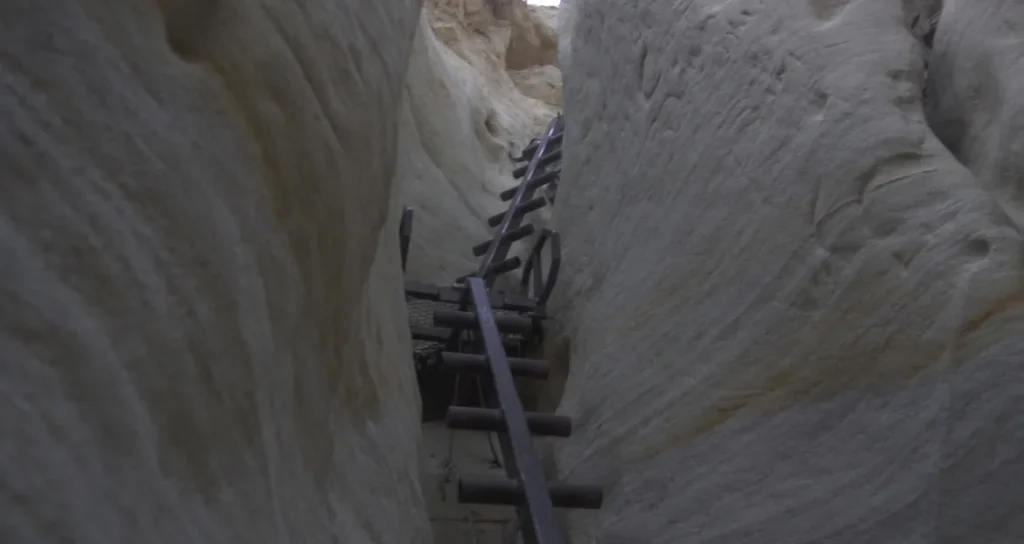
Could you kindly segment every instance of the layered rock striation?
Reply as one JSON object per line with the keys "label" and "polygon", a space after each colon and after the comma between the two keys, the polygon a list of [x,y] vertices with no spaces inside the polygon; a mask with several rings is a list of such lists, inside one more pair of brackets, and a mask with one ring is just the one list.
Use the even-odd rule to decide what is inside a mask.
{"label": "layered rock striation", "polygon": [[1022,248],[1014,185],[1017,98],[1013,92],[1020,56],[1012,2],[946,2],[930,66],[936,131],[923,114],[924,52],[910,1],[854,0],[841,2],[655,1],[636,4],[589,0],[560,11],[567,125],[566,156],[554,222],[565,244],[562,279],[551,310],[561,319],[551,350],[568,374],[563,389],[549,391],[549,400],[576,419],[578,431],[554,451],[560,477],[603,481],[609,490],[603,511],[569,516],[574,542],[1018,542],[1024,535],[1024,497],[1013,483],[1023,478],[1024,424],[1019,408],[1024,370]]}

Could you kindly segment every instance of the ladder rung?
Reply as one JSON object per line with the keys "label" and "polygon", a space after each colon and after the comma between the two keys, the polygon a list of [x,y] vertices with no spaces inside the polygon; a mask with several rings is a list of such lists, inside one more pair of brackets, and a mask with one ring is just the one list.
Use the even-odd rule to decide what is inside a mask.
{"label": "ladder rung", "polygon": [[[447,343],[454,331],[450,329],[418,326],[410,326],[410,330],[413,340],[441,343]],[[520,340],[514,337],[508,336],[504,336],[502,339],[503,346],[507,351],[514,350],[520,347]]]}
{"label": "ladder rung", "polygon": [[410,326],[410,330],[413,340],[427,341],[434,342],[439,342],[443,343],[448,341],[452,333],[449,329],[419,326]]}
{"label": "ladder rung", "polygon": [[[411,298],[455,304],[459,304],[462,299],[463,289],[452,287],[443,287],[419,283],[410,281],[405,283],[405,294]],[[506,294],[500,291],[492,291],[488,293],[492,308],[503,310],[530,312],[536,311],[536,304],[534,300],[520,295]]]}
{"label": "ladder rung", "polygon": [[[450,406],[446,418],[446,426],[451,429],[472,430],[490,432],[501,432],[506,430],[506,422],[502,410],[498,409],[458,406]],[[525,412],[527,427],[534,436],[570,437],[572,433],[572,421],[570,417],[546,413]]]}
{"label": "ladder rung", "polygon": [[[458,484],[458,499],[460,503],[495,504],[521,506],[526,499],[522,484],[516,480],[501,478],[482,478],[460,477]],[[557,508],[600,509],[603,502],[603,488],[597,485],[588,485],[555,483],[547,485],[553,505]]]}
{"label": "ladder rung", "polygon": [[[521,239],[531,235],[535,232],[535,228],[531,222],[509,231],[502,237],[502,243],[513,243]],[[475,245],[472,250],[473,255],[477,257],[483,256],[487,251],[494,239]]]}
{"label": "ladder rung", "polygon": [[[560,170],[552,170],[524,182],[527,186],[526,191],[535,190],[557,179],[560,174]],[[509,201],[514,197],[520,186],[517,185],[501,192],[499,196],[502,201]]]}
{"label": "ladder rung", "polygon": [[[445,371],[480,374],[490,374],[490,368],[486,355],[451,352],[442,352],[440,364]],[[544,379],[548,377],[550,366],[546,360],[509,357],[508,361],[512,376]]]}
{"label": "ladder rung", "polygon": [[[521,153],[521,157],[525,157],[528,155],[532,155],[538,148],[540,140],[533,140]],[[563,138],[564,130],[549,137],[548,146],[554,146],[560,144]]]}
{"label": "ladder rung", "polygon": [[[538,161],[537,168],[539,168],[561,159],[562,153],[562,149],[556,149],[540,157]],[[529,164],[528,163],[517,168],[513,172],[513,178],[521,178],[527,171]]]}
{"label": "ladder rung", "polygon": [[[477,327],[477,318],[475,312],[456,310],[438,309],[433,312],[433,324],[437,327],[447,327],[457,329],[471,329]],[[532,334],[535,330],[535,322],[533,317],[515,315],[494,315],[495,324],[499,331],[505,333]]]}
{"label": "ladder rung", "polygon": [[[518,204],[512,212],[514,217],[520,217],[528,213],[544,207],[546,204],[546,200],[544,196],[540,196]],[[491,227],[496,227],[500,225],[505,216],[508,211],[491,216],[488,220],[488,225]]]}
{"label": "ladder rung", "polygon": [[531,298],[513,295],[504,295],[498,300],[498,304],[494,304],[493,307],[506,310],[525,312],[537,312],[537,308],[536,301]]}
{"label": "ladder rung", "polygon": [[406,295],[413,298],[437,301],[441,299],[441,292],[442,288],[437,286],[415,282],[405,282],[404,289]]}
{"label": "ladder rung", "polygon": [[490,265],[484,275],[485,277],[489,277],[509,272],[520,267],[522,263],[520,258],[518,256],[514,256],[503,261]]}

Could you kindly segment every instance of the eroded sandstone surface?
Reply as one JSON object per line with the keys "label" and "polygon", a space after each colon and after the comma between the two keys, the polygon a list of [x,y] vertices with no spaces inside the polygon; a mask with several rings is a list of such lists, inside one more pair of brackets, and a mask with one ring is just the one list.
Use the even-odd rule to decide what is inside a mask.
{"label": "eroded sandstone surface", "polygon": [[774,2],[693,0],[634,3],[587,0],[558,15],[565,34],[566,157],[554,225],[564,236],[563,273],[552,311],[562,319],[552,351],[569,365],[559,412],[575,417],[578,430],[555,448],[559,475],[571,480],[604,482],[609,491],[602,511],[569,515],[574,542],[716,543],[1019,542],[1024,536],[1024,496],[1015,484],[1023,478],[1024,319],[1023,258],[1015,194],[1019,157],[1019,10],[1007,2],[946,1],[933,59],[937,117],[949,126],[941,144],[923,115],[924,52],[907,3],[884,0]]}
{"label": "eroded sandstone surface", "polygon": [[[486,219],[508,208],[497,195],[517,183],[512,177],[513,166],[508,157],[509,150],[518,151],[541,132],[560,106],[561,84],[554,29],[522,0],[427,0],[417,32],[403,96],[400,126],[399,162],[396,177],[399,204],[415,207],[414,231],[407,273],[411,279],[444,285],[474,270],[480,261],[469,250],[492,235]],[[532,213],[530,220],[545,223],[547,212]],[[529,247],[530,239],[516,245],[513,254]]]}
{"label": "eroded sandstone surface", "polygon": [[940,28],[936,34],[935,50],[930,57],[929,118],[936,134],[975,175],[979,183],[996,194],[1001,205],[1018,224],[1024,224],[1024,92],[1024,6],[1019,2],[992,0],[983,2],[945,1]]}
{"label": "eroded sandstone surface", "polygon": [[486,217],[505,208],[496,195],[514,183],[506,153],[537,135],[562,103],[560,64],[566,69],[567,152],[554,226],[563,234],[564,258],[549,354],[567,377],[540,400],[575,418],[575,435],[555,445],[552,470],[568,480],[608,486],[604,509],[565,517],[574,542],[699,543],[1016,543],[1024,539],[1022,479],[1024,367],[1020,181],[1020,31],[1024,13],[1012,0],[946,0],[928,67],[928,118],[924,114],[924,35],[938,8],[932,0],[679,0],[565,2],[558,12],[528,9],[521,0],[429,0],[424,12],[416,0],[137,3],[118,10],[95,0],[16,2],[0,7],[3,167],[0,404],[0,542],[428,542],[430,533],[420,480],[421,433],[395,235],[401,204],[417,208],[409,277],[443,284],[475,267],[469,247],[487,238]]}
{"label": "eroded sandstone surface", "polygon": [[405,70],[421,5],[415,0],[343,1],[181,2],[15,1],[0,6],[0,132],[2,281],[0,287],[0,542],[9,543],[427,542],[430,535],[417,478],[419,410],[405,320],[391,195]]}

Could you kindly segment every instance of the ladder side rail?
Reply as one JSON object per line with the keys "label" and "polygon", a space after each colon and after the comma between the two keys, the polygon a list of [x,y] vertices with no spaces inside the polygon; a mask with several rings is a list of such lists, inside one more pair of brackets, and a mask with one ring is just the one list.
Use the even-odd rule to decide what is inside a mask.
{"label": "ladder side rail", "polygon": [[505,234],[510,230],[518,227],[521,223],[524,215],[514,213],[519,204],[532,197],[535,190],[530,187],[529,181],[537,174],[538,167],[550,140],[559,126],[560,116],[550,122],[547,130],[542,138],[519,187],[510,202],[507,210],[478,269],[477,276],[483,278],[488,288],[492,286],[496,276],[488,272],[492,264],[501,262],[506,258],[511,245],[505,239]]}
{"label": "ladder side rail", "polygon": [[505,456],[504,463],[508,476],[521,483],[525,497],[525,505],[519,509],[521,527],[526,544],[565,544],[565,540],[556,521],[553,505],[538,453],[535,448],[522,405],[488,298],[487,285],[482,277],[469,277],[466,283],[468,294],[477,319],[481,343],[491,371],[491,379],[497,403],[505,418],[506,424],[505,432],[498,433],[503,451],[511,454]]}

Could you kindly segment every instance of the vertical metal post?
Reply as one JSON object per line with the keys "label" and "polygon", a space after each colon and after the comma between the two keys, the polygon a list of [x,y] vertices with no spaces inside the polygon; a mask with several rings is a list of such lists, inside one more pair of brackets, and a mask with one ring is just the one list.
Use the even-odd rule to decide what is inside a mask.
{"label": "vertical metal post", "polygon": [[404,206],[399,227],[401,264],[403,272],[406,270],[407,259],[411,238],[413,214],[413,208],[410,206]]}

